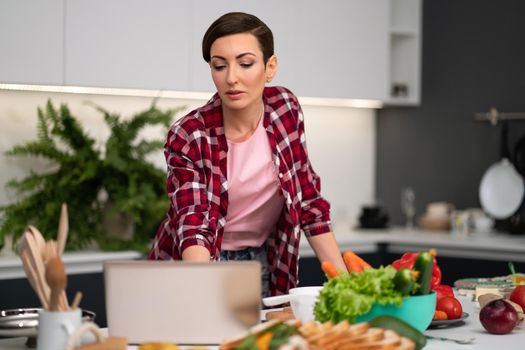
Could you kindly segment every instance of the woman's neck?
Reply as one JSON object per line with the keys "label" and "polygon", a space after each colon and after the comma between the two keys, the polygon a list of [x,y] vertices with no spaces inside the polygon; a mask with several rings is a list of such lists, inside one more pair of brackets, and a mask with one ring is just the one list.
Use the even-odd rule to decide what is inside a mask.
{"label": "woman's neck", "polygon": [[255,131],[263,114],[263,103],[261,103],[242,110],[227,110],[223,109],[223,116],[225,133],[228,140],[235,142],[241,142],[247,140]]}

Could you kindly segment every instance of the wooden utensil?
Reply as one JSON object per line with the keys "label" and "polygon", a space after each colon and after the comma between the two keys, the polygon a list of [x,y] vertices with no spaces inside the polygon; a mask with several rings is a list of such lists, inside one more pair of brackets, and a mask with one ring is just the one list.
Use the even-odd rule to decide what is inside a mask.
{"label": "wooden utensil", "polygon": [[295,317],[292,311],[291,310],[287,311],[283,310],[278,310],[274,311],[268,311],[266,314],[266,320],[270,320],[275,319],[282,321],[285,321],[294,319]]}
{"label": "wooden utensil", "polygon": [[46,248],[46,242],[41,232],[35,227],[31,225],[28,225],[26,229],[27,232],[32,236],[35,246],[40,253],[42,260],[45,260]]}
{"label": "wooden utensil", "polygon": [[25,271],[29,283],[37,295],[37,296],[41,303],[43,308],[47,309],[49,306],[48,300],[45,295],[37,280],[38,276],[32,265],[28,256],[28,252],[24,249],[20,254],[21,259],[23,267]]}
{"label": "wooden utensil", "polygon": [[57,252],[57,242],[53,240],[50,240],[45,242],[45,253],[43,257],[44,263],[46,263],[52,258],[58,255]]}
{"label": "wooden utensil", "polygon": [[18,252],[20,257],[22,261],[22,265],[26,274],[29,283],[37,295],[41,303],[43,308],[48,308],[48,297],[44,294],[43,285],[41,285],[37,271],[33,263],[32,258],[30,258],[31,253],[27,242],[27,238],[30,234],[29,232],[25,232],[19,241],[18,246]]}
{"label": "wooden utensil", "polygon": [[[42,294],[46,300],[49,300],[50,292],[49,286],[45,283],[45,266],[43,261],[41,252],[38,247],[34,235],[30,232],[24,233],[26,247],[25,250],[27,253],[28,260],[31,265],[34,272],[34,278],[39,290]],[[45,303],[43,306],[45,307]]]}
{"label": "wooden utensil", "polygon": [[60,257],[64,252],[67,240],[69,226],[67,204],[63,203],[61,208],[61,212],[59,222],[58,232],[57,239],[57,253]]}
{"label": "wooden utensil", "polygon": [[56,256],[50,259],[46,267],[45,274],[45,279],[51,290],[49,306],[50,311],[59,311],[59,302],[60,296],[65,289],[67,285],[67,277],[63,263],[59,256]]}
{"label": "wooden utensil", "polygon": [[79,305],[83,295],[82,292],[78,291],[77,291],[75,295],[72,303],[70,308],[73,310],[77,308]]}

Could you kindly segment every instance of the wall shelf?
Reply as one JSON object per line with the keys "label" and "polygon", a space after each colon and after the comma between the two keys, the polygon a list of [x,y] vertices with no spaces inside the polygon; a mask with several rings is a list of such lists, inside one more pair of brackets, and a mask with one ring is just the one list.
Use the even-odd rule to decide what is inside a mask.
{"label": "wall shelf", "polygon": [[390,55],[389,78],[390,84],[388,94],[388,98],[385,102],[385,105],[398,106],[417,106],[420,102],[421,58],[421,0],[391,0],[391,12],[389,37],[390,43]]}

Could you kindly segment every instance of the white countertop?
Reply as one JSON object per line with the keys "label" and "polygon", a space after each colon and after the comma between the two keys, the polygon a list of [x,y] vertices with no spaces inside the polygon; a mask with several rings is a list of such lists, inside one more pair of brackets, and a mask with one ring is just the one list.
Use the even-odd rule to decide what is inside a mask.
{"label": "white countertop", "polygon": [[[104,252],[97,251],[83,251],[79,252],[67,252],[62,256],[67,274],[77,274],[102,272],[103,268],[103,262],[107,260],[118,260],[137,259],[142,257],[141,253],[134,251]],[[20,257],[12,253],[4,256],[0,255],[0,279],[9,279],[26,278],[26,275],[23,269]]]}
{"label": "white countertop", "polygon": [[504,335],[494,335],[489,333],[484,329],[479,320],[479,307],[477,303],[472,302],[470,297],[462,296],[458,296],[463,307],[463,311],[468,313],[469,317],[465,319],[465,323],[459,326],[439,329],[429,329],[424,333],[431,336],[461,339],[474,337],[476,339],[474,343],[466,345],[456,344],[450,341],[428,340],[427,346],[425,346],[424,350],[453,349],[461,349],[465,350],[472,349],[503,349],[507,350],[514,349],[523,349],[525,341],[525,326],[523,321],[511,333]]}
{"label": "white countertop", "polygon": [[[468,235],[455,234],[448,231],[428,231],[417,229],[409,230],[397,227],[380,230],[339,230],[335,229],[336,238],[342,251],[346,249],[351,249],[359,253],[367,253],[376,252],[378,244],[386,244],[387,252],[396,253],[403,253],[407,251],[416,251],[421,249],[436,248],[440,256],[448,256],[466,258],[490,259],[499,260],[503,259],[518,262],[525,262],[525,235],[517,236],[500,233],[482,234],[472,233]],[[300,245],[300,252],[302,257],[315,256],[306,239],[302,239]]]}
{"label": "white countertop", "polygon": [[[466,345],[456,344],[450,341],[428,340],[425,350],[443,350],[456,349],[467,350],[471,349],[484,350],[503,349],[507,350],[522,349],[525,342],[525,326],[523,322],[514,329],[511,333],[504,335],[494,335],[486,332],[479,321],[479,308],[468,297],[460,296],[459,298],[462,304],[464,311],[468,313],[469,317],[465,319],[464,323],[454,327],[438,329],[430,329],[425,331],[425,335],[460,339],[473,337],[476,338],[474,343]],[[26,338],[0,339],[0,349],[10,350],[25,349],[25,345]],[[128,350],[136,350],[138,346],[128,346]],[[213,346],[209,350],[215,350],[219,347]]]}
{"label": "white countertop", "polygon": [[[385,244],[387,252],[399,254],[409,251],[414,251],[431,248],[436,248],[440,256],[465,258],[502,260],[518,262],[525,262],[525,235],[517,236],[499,233],[460,235],[447,232],[426,231],[417,229],[409,230],[395,227],[383,230],[370,230],[336,229],[335,234],[341,250],[351,249],[358,253],[372,253],[377,251],[379,244]],[[107,252],[92,251],[84,251],[80,252],[66,252],[63,257],[67,274],[73,274],[101,272],[104,260],[125,259],[137,259],[143,257],[140,253],[133,251]],[[26,278],[19,256],[13,254],[0,254],[0,279]],[[304,236],[300,244],[300,251],[301,257],[311,257],[315,256]]]}

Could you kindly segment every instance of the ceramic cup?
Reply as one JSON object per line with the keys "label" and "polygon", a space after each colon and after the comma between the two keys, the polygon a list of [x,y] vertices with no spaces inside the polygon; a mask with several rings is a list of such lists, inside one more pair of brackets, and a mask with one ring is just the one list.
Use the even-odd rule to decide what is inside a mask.
{"label": "ceramic cup", "polygon": [[81,324],[81,310],[79,308],[69,311],[56,311],[40,310],[39,313],[38,331],[37,342],[37,350],[64,350],[66,342],[70,336]]}

